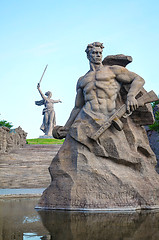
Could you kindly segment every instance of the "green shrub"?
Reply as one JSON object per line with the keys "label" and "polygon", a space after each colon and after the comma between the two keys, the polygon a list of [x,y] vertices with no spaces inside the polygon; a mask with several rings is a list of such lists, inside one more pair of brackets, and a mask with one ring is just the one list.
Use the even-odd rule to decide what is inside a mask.
{"label": "green shrub", "polygon": [[4,126],[5,127],[9,128],[10,130],[13,126],[12,123],[8,122],[5,120],[1,120],[0,123],[0,127]]}
{"label": "green shrub", "polygon": [[[154,124],[150,125],[149,124],[149,129],[152,130],[154,130],[158,132],[159,134],[159,111],[156,111],[155,114],[155,120]],[[156,101],[152,103],[152,108],[154,109],[156,105],[158,105],[159,104],[159,100]]]}

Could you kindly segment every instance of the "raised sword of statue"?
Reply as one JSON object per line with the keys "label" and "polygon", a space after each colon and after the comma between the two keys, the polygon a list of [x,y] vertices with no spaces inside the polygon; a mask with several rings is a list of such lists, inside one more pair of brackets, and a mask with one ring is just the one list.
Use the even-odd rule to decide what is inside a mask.
{"label": "raised sword of statue", "polygon": [[47,64],[44,70],[42,75],[38,84],[40,87],[40,84],[44,75],[46,70],[48,66],[48,64]]}
{"label": "raised sword of statue", "polygon": [[[112,124],[112,123],[116,125],[119,131],[120,129],[121,131],[120,126],[118,126],[118,120],[126,114],[127,108],[126,104],[123,104],[106,122],[104,122],[98,130],[90,136],[90,138],[96,141]],[[140,97],[137,99],[138,103],[138,107],[146,105],[145,104],[153,102],[159,100],[159,99],[152,89],[151,91],[144,94]],[[127,114],[128,117],[131,114]],[[120,124],[120,121],[119,122]]]}

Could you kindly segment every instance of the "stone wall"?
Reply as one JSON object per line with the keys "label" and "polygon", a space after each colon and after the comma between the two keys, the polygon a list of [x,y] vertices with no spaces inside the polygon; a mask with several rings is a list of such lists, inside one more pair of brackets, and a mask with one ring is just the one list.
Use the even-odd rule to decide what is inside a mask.
{"label": "stone wall", "polygon": [[147,129],[147,133],[149,140],[149,141],[151,148],[155,154],[156,156],[157,161],[157,165],[159,168],[159,133],[155,132],[157,131]]}
{"label": "stone wall", "polygon": [[22,148],[26,143],[26,138],[27,134],[19,125],[19,127],[12,130],[6,127],[0,127],[0,153],[4,153],[9,152],[13,149]]}
{"label": "stone wall", "polygon": [[[146,126],[145,129],[146,129],[149,141],[151,147],[156,156],[157,162],[157,168],[159,168],[159,133],[153,130],[150,130],[148,126]],[[155,117],[155,113],[158,112],[159,112],[159,103],[158,106],[157,104],[153,110],[154,114]]]}

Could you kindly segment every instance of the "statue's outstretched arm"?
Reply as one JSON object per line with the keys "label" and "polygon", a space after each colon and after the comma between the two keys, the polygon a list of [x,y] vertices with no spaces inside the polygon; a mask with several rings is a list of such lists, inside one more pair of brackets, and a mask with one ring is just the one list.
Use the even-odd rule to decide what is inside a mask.
{"label": "statue's outstretched arm", "polygon": [[57,100],[53,100],[54,103],[61,103],[63,102],[59,99]]}

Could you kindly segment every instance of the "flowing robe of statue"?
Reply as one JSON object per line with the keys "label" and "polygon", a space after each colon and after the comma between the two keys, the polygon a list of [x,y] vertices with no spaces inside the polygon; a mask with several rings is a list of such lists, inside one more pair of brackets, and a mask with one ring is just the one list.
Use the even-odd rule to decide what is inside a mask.
{"label": "flowing robe of statue", "polygon": [[[152,124],[154,120],[151,105],[147,104],[141,107],[137,107],[136,102],[140,97],[147,93],[143,86],[144,82],[138,75],[127,72],[125,68],[128,58],[124,56],[107,57],[103,64],[105,65],[100,68],[90,71],[87,74],[80,78],[77,84],[77,92],[80,91],[80,108],[75,107],[72,112],[69,119],[64,127],[57,126],[54,132],[54,136],[60,138],[66,136],[64,143],[50,165],[49,169],[51,177],[51,181],[50,185],[44,192],[39,202],[38,207],[48,209],[55,209],[88,210],[92,209],[119,210],[150,209],[159,207],[159,177],[155,170],[156,159],[154,154],[150,148],[144,125]],[[131,109],[131,115],[118,119],[121,127],[120,129],[114,123],[96,139],[92,138],[93,134],[97,132],[103,123],[123,105],[127,100],[127,107]],[[113,80],[119,78],[117,74],[111,79],[111,70],[116,73],[116,70],[122,72],[120,78],[122,82]],[[105,108],[101,110],[102,107],[105,103],[105,97],[108,103],[111,98],[110,104],[104,105],[110,107],[105,115]],[[98,47],[99,43],[94,43],[93,47],[98,54],[101,52]],[[97,74],[95,78],[88,79],[89,75]],[[96,98],[89,92],[94,91]],[[79,95],[76,96],[76,105],[77,105]],[[102,92],[106,93],[104,98],[102,99]],[[99,104],[94,104],[97,98]],[[100,105],[100,110],[94,110]],[[134,94],[136,100],[131,96]],[[98,81],[98,74],[101,80]],[[104,72],[105,79],[102,78]],[[132,81],[131,76],[135,76]],[[94,109],[91,107],[92,101]],[[130,80],[127,81],[130,75]],[[123,65],[121,67],[116,65]],[[102,89],[103,91],[97,91]],[[100,101],[103,101],[101,105]],[[101,93],[98,97],[99,92]]]}

